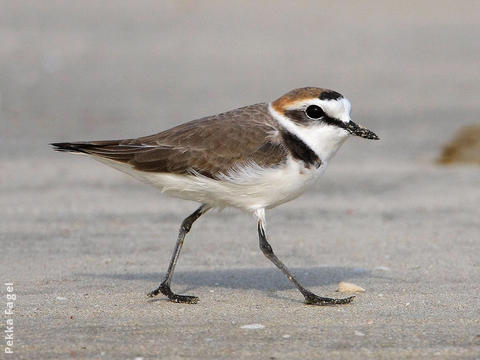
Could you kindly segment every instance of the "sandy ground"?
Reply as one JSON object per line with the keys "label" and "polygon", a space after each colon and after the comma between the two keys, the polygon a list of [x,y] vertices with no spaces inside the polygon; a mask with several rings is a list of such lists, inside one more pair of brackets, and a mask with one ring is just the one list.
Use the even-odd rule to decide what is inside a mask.
{"label": "sandy ground", "polygon": [[[461,126],[479,122],[480,69],[478,65],[480,9],[477,2],[415,2],[396,5],[385,2],[300,2],[292,8],[291,2],[206,2],[174,1],[161,5],[154,2],[22,2],[0,1],[0,174],[1,310],[7,309],[7,282],[13,282],[15,314],[2,317],[1,331],[9,330],[8,319],[13,319],[14,354],[2,354],[7,343],[1,338],[2,357],[14,359],[174,359],[187,358],[280,359],[317,358],[334,359],[369,358],[382,359],[480,359],[480,167],[434,165],[441,148]],[[331,87],[347,95],[353,103],[353,118],[378,133],[383,141],[348,140],[316,187],[302,197],[267,213],[269,238],[278,255],[310,289],[321,295],[342,296],[334,292],[339,281],[350,281],[367,289],[348,306],[316,307],[303,305],[301,296],[258,249],[255,221],[251,216],[232,210],[207,214],[196,223],[186,242],[174,279],[173,289],[201,297],[197,305],[172,304],[163,298],[149,300],[145,294],[159,284],[167,266],[181,220],[196,208],[195,204],[170,198],[90,159],[52,152],[46,144],[52,141],[133,137],[155,132],[187,120],[255,102],[272,100],[291,88],[308,85]],[[248,324],[263,324],[263,329],[244,329]]]}

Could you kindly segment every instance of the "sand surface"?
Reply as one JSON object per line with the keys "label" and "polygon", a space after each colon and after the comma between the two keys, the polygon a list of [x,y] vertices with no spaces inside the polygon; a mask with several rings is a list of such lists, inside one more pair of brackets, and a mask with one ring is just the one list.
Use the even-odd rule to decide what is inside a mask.
{"label": "sand surface", "polygon": [[[461,126],[480,122],[479,2],[410,1],[402,5],[382,1],[362,2],[269,2],[173,1],[163,5],[156,2],[22,2],[0,1],[0,179],[1,311],[7,308],[7,288],[3,283],[14,282],[15,315],[3,317],[0,330],[8,330],[7,319],[14,319],[14,355],[5,355],[3,335],[0,344],[6,359],[300,359],[447,359],[480,357],[480,172],[479,166],[439,166],[435,162],[443,146]],[[156,132],[188,120],[253,103],[272,100],[292,88],[308,85],[330,87],[343,93],[353,102],[352,118],[374,130],[383,139],[377,143],[353,138],[344,145],[320,182],[302,198],[267,212],[269,239],[276,252],[306,286],[318,294],[333,297],[339,281],[348,281],[366,289],[351,305],[332,307],[305,306],[299,294],[259,250],[254,218],[231,209],[202,216],[188,237],[174,277],[173,290],[201,297],[197,305],[172,304],[161,297],[150,301],[145,294],[159,284],[167,266],[181,220],[196,208],[196,204],[165,197],[155,190],[90,159],[50,151],[47,142],[134,137]]]}

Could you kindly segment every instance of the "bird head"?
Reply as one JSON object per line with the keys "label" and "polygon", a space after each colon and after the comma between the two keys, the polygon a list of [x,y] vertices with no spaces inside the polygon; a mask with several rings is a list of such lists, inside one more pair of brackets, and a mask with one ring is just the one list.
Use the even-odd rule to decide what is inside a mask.
{"label": "bird head", "polygon": [[332,90],[312,87],[307,87],[293,90],[274,101],[271,105],[274,111],[281,116],[289,120],[299,127],[314,129],[323,128],[327,131],[334,133],[341,137],[352,135],[372,140],[378,140],[379,138],[375,133],[352,121],[350,117],[351,107],[349,100],[337,92]]}

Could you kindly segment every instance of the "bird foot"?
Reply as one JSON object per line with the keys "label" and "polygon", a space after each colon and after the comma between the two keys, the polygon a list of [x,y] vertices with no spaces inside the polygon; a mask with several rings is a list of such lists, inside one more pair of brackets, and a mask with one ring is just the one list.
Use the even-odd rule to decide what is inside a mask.
{"label": "bird foot", "polygon": [[147,296],[152,297],[153,297],[159,294],[160,292],[168,297],[169,300],[176,303],[183,303],[194,304],[198,303],[199,299],[199,298],[195,296],[185,295],[179,295],[172,292],[169,285],[162,283],[158,288],[154,290],[147,294]]}
{"label": "bird foot", "polygon": [[314,305],[325,306],[341,304],[347,304],[351,302],[355,297],[356,296],[352,296],[345,298],[340,299],[332,298],[321,297],[314,294],[310,292],[304,294],[305,300],[305,304],[310,305]]}

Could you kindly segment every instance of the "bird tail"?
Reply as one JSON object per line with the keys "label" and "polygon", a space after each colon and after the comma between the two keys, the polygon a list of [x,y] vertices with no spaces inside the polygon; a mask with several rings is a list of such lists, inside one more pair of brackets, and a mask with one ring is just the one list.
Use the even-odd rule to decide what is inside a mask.
{"label": "bird tail", "polygon": [[114,150],[129,148],[129,146],[121,145],[122,140],[109,140],[105,141],[78,142],[70,142],[52,143],[49,145],[53,146],[54,150],[64,152],[82,153],[89,154],[93,154],[104,151],[110,152]]}
{"label": "bird tail", "polygon": [[134,158],[138,154],[152,150],[153,146],[128,143],[132,140],[129,139],[125,140],[112,140],[102,141],[80,142],[72,142],[52,143],[50,144],[54,150],[62,152],[67,152],[85,154],[93,156],[123,162],[128,162]]}
{"label": "bird tail", "polygon": [[56,152],[57,151],[64,152],[83,153],[87,153],[85,149],[92,146],[88,144],[90,143],[80,142],[69,143],[67,142],[63,142],[59,143],[52,143],[50,144]]}

